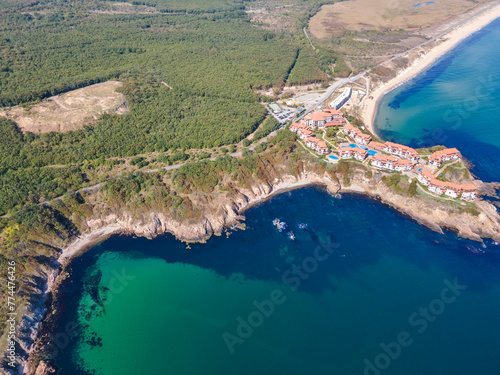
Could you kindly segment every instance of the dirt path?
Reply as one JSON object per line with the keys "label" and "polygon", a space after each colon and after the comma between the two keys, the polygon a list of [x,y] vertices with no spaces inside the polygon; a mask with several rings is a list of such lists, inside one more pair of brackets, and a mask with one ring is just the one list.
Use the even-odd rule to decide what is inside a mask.
{"label": "dirt path", "polygon": [[445,165],[440,168],[435,174],[435,176],[439,176],[446,168],[459,162],[461,160],[457,159],[459,160],[456,160],[451,163]]}

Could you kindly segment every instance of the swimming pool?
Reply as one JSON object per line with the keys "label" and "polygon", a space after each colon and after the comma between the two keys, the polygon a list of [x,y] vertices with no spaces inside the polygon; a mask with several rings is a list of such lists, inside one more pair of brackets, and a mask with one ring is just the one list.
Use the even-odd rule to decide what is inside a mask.
{"label": "swimming pool", "polygon": [[328,157],[333,160],[338,160],[339,158],[335,156],[331,155],[328,156]]}
{"label": "swimming pool", "polygon": [[377,154],[378,154],[378,152],[373,150],[369,150],[367,147],[358,145],[352,143],[347,146],[343,146],[343,147],[360,148],[367,150],[369,156],[373,156]]}

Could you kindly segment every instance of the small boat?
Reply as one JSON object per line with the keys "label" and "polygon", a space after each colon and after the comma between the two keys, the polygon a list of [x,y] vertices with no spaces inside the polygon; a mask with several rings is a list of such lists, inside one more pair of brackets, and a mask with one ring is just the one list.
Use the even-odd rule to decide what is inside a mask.
{"label": "small boat", "polygon": [[340,194],[334,194],[334,197],[337,199],[342,199],[342,195]]}
{"label": "small boat", "polygon": [[466,246],[465,246],[467,250],[475,254],[484,254],[485,252],[484,250],[476,247],[472,245],[467,244]]}
{"label": "small boat", "polygon": [[307,230],[308,228],[308,224],[304,223],[300,223],[298,226],[300,230],[301,229]]}
{"label": "small boat", "polygon": [[286,229],[286,223],[284,222],[278,222],[277,227],[277,228],[280,232],[285,229]]}
{"label": "small boat", "polygon": [[294,239],[296,238],[293,232],[291,231],[287,233],[288,237],[292,240],[296,240]]}

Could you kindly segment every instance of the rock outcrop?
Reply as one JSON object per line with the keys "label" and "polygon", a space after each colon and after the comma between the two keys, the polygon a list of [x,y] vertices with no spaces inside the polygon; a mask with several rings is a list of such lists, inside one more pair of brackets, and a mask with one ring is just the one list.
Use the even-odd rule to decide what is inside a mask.
{"label": "rock outcrop", "polygon": [[[500,242],[500,216],[494,205],[489,202],[480,200],[476,202],[477,211],[471,212],[467,210],[440,203],[432,199],[424,199],[417,196],[411,197],[391,189],[381,178],[367,178],[364,170],[355,170],[348,186],[341,184],[330,172],[321,173],[304,171],[297,177],[286,174],[276,178],[270,182],[255,181],[249,188],[235,187],[231,193],[221,192],[203,200],[203,209],[200,215],[192,218],[181,218],[165,213],[151,212],[137,216],[125,211],[119,213],[93,217],[86,221],[87,231],[63,251],[58,264],[67,264],[67,260],[86,247],[114,233],[127,234],[152,238],[165,233],[170,233],[180,240],[187,242],[203,242],[213,235],[219,235],[226,229],[240,223],[245,218],[241,215],[248,208],[278,193],[288,190],[310,185],[321,185],[334,194],[341,192],[354,192],[368,195],[380,200],[436,231],[442,232],[444,228],[453,230],[460,236],[479,241],[486,237]],[[25,333],[23,337],[23,347],[26,353],[43,351],[43,345],[36,347],[33,343],[38,326],[42,319],[44,308],[39,304],[33,304],[22,326]],[[53,368],[42,362],[34,369],[35,359],[31,357],[29,362],[23,363],[24,373],[35,374],[50,374]],[[60,280],[53,281],[55,275],[46,275],[50,281],[43,290],[45,296]],[[45,297],[37,300],[45,301]],[[65,278],[60,275],[58,279]]]}

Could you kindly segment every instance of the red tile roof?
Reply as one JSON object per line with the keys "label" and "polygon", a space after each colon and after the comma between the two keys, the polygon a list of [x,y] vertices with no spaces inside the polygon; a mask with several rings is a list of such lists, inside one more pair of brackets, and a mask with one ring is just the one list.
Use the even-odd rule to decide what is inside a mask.
{"label": "red tile roof", "polygon": [[331,117],[331,114],[323,111],[318,111],[310,114],[305,117],[305,120],[320,121],[324,121],[325,117]]}
{"label": "red tile roof", "polygon": [[376,150],[382,151],[385,147],[385,145],[381,143],[373,141],[372,141],[367,145],[370,147]]}
{"label": "red tile roof", "polygon": [[441,158],[448,155],[460,154],[459,150],[455,148],[448,148],[450,149],[446,149],[434,152],[430,157],[437,158]]}
{"label": "red tile roof", "polygon": [[434,179],[434,175],[429,171],[425,169],[422,169],[419,173],[425,177],[426,179],[430,180]]}

